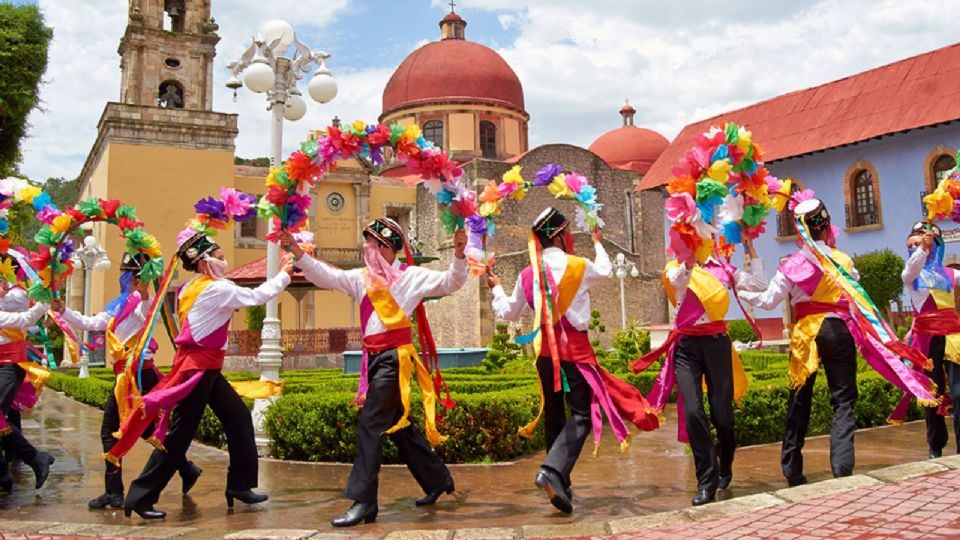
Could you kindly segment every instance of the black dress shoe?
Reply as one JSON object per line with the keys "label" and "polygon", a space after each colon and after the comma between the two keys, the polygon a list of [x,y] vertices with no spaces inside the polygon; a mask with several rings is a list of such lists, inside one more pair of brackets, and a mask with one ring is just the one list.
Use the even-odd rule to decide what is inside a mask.
{"label": "black dress shoe", "polygon": [[246,504],[255,504],[265,502],[269,497],[265,494],[259,494],[249,490],[238,491],[236,490],[225,490],[225,496],[228,508],[234,508],[234,498]]}
{"label": "black dress shoe", "polygon": [[164,511],[158,510],[151,506],[151,507],[142,509],[134,508],[124,508],[124,513],[125,517],[131,517],[131,513],[135,513],[140,517],[147,520],[156,519],[162,519],[166,517],[166,513]]}
{"label": "black dress shoe", "polygon": [[433,490],[415,501],[415,506],[429,506],[434,504],[441,494],[445,493],[447,494],[451,494],[456,490],[452,478],[445,487]]}
{"label": "black dress shoe", "polygon": [[114,508],[119,508],[123,506],[124,500],[123,494],[118,494],[104,493],[88,502],[88,508],[93,509],[102,509],[108,506]]}
{"label": "black dress shoe", "polygon": [[55,462],[55,458],[47,452],[39,451],[30,465],[35,474],[36,482],[35,486],[38,490],[45,484],[50,472],[50,466]]}
{"label": "black dress shoe", "polygon": [[930,449],[928,455],[928,459],[933,459],[942,457],[942,449]]}
{"label": "black dress shoe", "polygon": [[8,492],[12,490],[13,486],[13,478],[8,469],[0,478],[0,490]]}
{"label": "black dress shoe", "polygon": [[790,487],[794,487],[806,484],[807,483],[807,479],[804,475],[800,475],[800,476],[792,478],[787,478],[788,486]]}
{"label": "black dress shoe", "polygon": [[719,475],[718,481],[718,485],[719,489],[727,489],[732,481],[732,473],[723,475]]}
{"label": "black dress shoe", "polygon": [[541,467],[536,476],[535,482],[538,488],[545,490],[553,506],[565,514],[571,514],[573,510],[573,506],[565,488],[558,474],[552,470]]}
{"label": "black dress shoe", "polygon": [[362,522],[368,524],[375,521],[378,513],[378,507],[376,503],[370,503],[356,502],[344,513],[337,516],[331,521],[331,525],[335,527],[348,527],[356,525]]}
{"label": "black dress shoe", "polygon": [[698,506],[706,504],[714,501],[715,499],[716,491],[707,489],[699,489],[696,494],[693,498],[691,502],[693,506]]}
{"label": "black dress shoe", "polygon": [[184,470],[180,474],[182,482],[182,494],[186,495],[196,483],[203,472],[201,468],[191,461],[188,461]]}

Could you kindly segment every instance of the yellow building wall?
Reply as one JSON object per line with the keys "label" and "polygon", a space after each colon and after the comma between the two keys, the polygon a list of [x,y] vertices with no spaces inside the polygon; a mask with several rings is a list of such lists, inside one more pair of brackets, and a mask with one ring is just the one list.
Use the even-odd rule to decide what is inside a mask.
{"label": "yellow building wall", "polygon": [[452,113],[448,115],[450,151],[476,150],[478,146],[475,137],[475,115],[468,113]]}
{"label": "yellow building wall", "polygon": [[[371,186],[370,195],[370,219],[375,219],[379,217],[384,217],[386,208],[390,206],[403,207],[416,204],[416,189],[404,186],[395,186],[375,184]],[[412,212],[414,207],[410,207]]]}
{"label": "yellow building wall", "polygon": [[517,120],[510,118],[503,118],[504,140],[505,149],[506,153],[515,155],[522,152],[521,148],[522,148],[520,132],[520,126]]}
{"label": "yellow building wall", "polygon": [[[315,217],[311,225],[311,229],[316,235],[315,243],[318,247],[333,248],[356,248],[358,235],[357,226],[357,198],[354,183],[320,182],[316,188],[315,203]],[[342,209],[336,212],[330,210],[326,203],[328,197],[335,192],[343,196],[344,202]]]}

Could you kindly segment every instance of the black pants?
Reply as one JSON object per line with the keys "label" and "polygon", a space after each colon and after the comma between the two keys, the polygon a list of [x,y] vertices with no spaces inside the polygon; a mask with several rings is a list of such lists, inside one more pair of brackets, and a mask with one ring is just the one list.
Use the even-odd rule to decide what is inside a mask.
{"label": "black pants", "polygon": [[[1,364],[0,369],[0,414],[8,416],[15,400],[17,392],[24,380],[26,373],[21,367],[15,364]],[[2,438],[2,445],[5,452],[20,458],[22,462],[29,465],[33,464],[37,455],[37,450],[22,434],[19,428],[19,420],[15,424],[11,424],[13,431]],[[5,458],[0,452],[0,476],[6,476],[8,472],[8,466]],[[13,416],[18,419],[18,414]]]}
{"label": "black pants", "polygon": [[[944,360],[946,341],[945,336],[934,336],[930,343],[929,357],[933,362],[933,370],[925,373],[937,384],[937,396],[944,395],[945,387],[949,387],[950,396],[954,403],[953,414],[954,433],[957,440],[957,450],[960,454],[960,366],[953,362]],[[941,451],[946,445],[949,437],[944,417],[937,413],[938,407],[931,407],[926,409],[926,428],[927,442],[930,450]]]}
{"label": "black pants", "polygon": [[[834,413],[830,436],[830,461],[833,474],[838,477],[852,474],[855,460],[854,447],[854,434],[855,426],[854,407],[857,396],[856,375],[857,371],[855,343],[844,322],[837,318],[825,318],[816,339],[816,343],[831,395],[831,403]],[[800,389],[791,392],[787,407],[786,431],[782,446],[781,457],[782,472],[788,480],[799,479],[803,474],[803,464],[802,451],[810,417],[813,388],[816,376],[815,371]]]}
{"label": "black pants", "polygon": [[[591,423],[590,407],[593,396],[592,390],[574,362],[561,361],[561,366],[569,387],[569,392],[553,393],[554,376],[551,359],[542,357],[537,360],[538,369],[541,373],[541,383],[544,387],[545,406],[544,411],[548,442],[548,450],[543,466],[552,470],[560,475],[564,486],[570,487],[570,475],[578,459],[585,441],[591,432]],[[560,397],[564,396],[569,412],[569,417],[564,417],[564,404]],[[557,431],[559,425],[563,426]]]}
{"label": "black pants", "polygon": [[[378,477],[382,462],[382,448],[387,436],[384,432],[394,425],[402,416],[403,412],[399,386],[399,363],[397,349],[392,349],[371,355],[368,359],[368,378],[369,386],[364,404],[360,412],[356,445],[357,453],[345,491],[345,497],[358,502],[377,503]],[[405,463],[425,494],[446,487],[452,480],[449,470],[432,448],[418,428],[412,424],[389,435],[397,447],[400,459]]]}
{"label": "black pants", "polygon": [[[730,475],[736,445],[735,441],[733,409],[733,384],[731,342],[727,333],[713,336],[682,336],[674,351],[675,371],[678,390],[683,400],[683,412],[688,436],[695,463],[698,489],[717,490],[719,476]],[[714,444],[703,403],[702,381],[706,379],[710,409],[710,418],[717,433],[717,444]]]}
{"label": "black pants", "polygon": [[[112,389],[104,406],[104,410],[100,433],[104,453],[108,452],[116,444],[117,440],[113,434],[120,428],[120,419],[118,406],[114,391]],[[105,459],[105,471],[104,480],[106,493],[123,495],[124,487],[121,469]],[[159,378],[154,370],[144,370],[141,375],[142,393],[147,393],[159,382]],[[177,470],[183,475],[189,469],[190,462],[184,459]],[[141,435],[145,439],[149,438],[153,431],[152,425]]]}
{"label": "black pants", "polygon": [[131,483],[125,503],[126,508],[146,508],[155,504],[166,485],[185,460],[186,452],[196,432],[204,410],[208,404],[222,424],[228,445],[229,463],[226,489],[240,491],[256,488],[258,480],[258,459],[251,414],[247,406],[218,370],[206,370],[195,388],[174,409],[164,444],[166,451],[156,449],[152,453],[139,477]]}

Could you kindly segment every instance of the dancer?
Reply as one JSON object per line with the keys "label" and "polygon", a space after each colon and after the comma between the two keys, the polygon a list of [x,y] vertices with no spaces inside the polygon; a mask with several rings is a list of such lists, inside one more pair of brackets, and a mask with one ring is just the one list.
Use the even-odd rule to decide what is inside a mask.
{"label": "dancer", "polygon": [[[7,279],[0,279],[0,348],[0,415],[8,417],[13,408],[26,378],[36,379],[39,386],[46,379],[47,371],[35,363],[28,360],[25,330],[35,324],[50,307],[39,302],[30,308],[26,290]],[[4,418],[0,432],[4,450],[19,458],[34,471],[36,489],[41,489],[48,476],[55,457],[44,451],[38,451],[23,435],[16,420],[9,425]],[[13,482],[6,459],[0,455],[0,489],[7,491],[12,489]],[[6,253],[0,253],[0,265],[10,267],[14,275],[21,269],[17,259]]]}
{"label": "dancer", "polygon": [[[115,433],[132,411],[135,397],[150,391],[159,382],[161,375],[153,366],[153,355],[158,345],[152,339],[139,374],[127,373],[127,363],[142,334],[150,306],[148,284],[139,280],[138,273],[149,260],[149,256],[141,253],[135,256],[125,253],[120,266],[120,295],[109,303],[102,312],[92,316],[86,316],[64,307],[60,300],[54,302],[53,308],[62,314],[64,321],[76,328],[88,331],[105,331],[108,353],[112,360],[115,382],[104,406],[100,434],[104,453],[108,452],[117,442]],[[105,459],[104,493],[88,502],[88,507],[94,509],[123,507],[124,487],[121,468],[110,461]],[[201,475],[202,470],[190,460],[183,460],[177,468],[182,481],[182,493],[187,494]],[[149,432],[144,432],[145,439]]]}
{"label": "dancer", "polygon": [[[902,279],[908,293],[915,316],[911,333],[911,344],[930,358],[933,362],[932,369],[926,373],[936,384],[937,395],[942,400],[939,407],[926,408],[926,435],[930,458],[941,457],[948,440],[948,432],[944,418],[953,405],[954,434],[957,438],[957,447],[960,454],[960,412],[956,405],[960,400],[960,320],[957,314],[954,289],[960,276],[956,271],[943,265],[945,246],[940,228],[932,223],[921,221],[915,224],[909,234],[906,242],[909,256],[902,274]],[[949,397],[943,396],[949,388]]]}
{"label": "dancer", "polygon": [[[378,477],[382,459],[382,447],[388,435],[397,446],[401,457],[426,495],[415,502],[417,506],[433,505],[441,494],[455,492],[454,482],[449,470],[432,448],[444,439],[437,430],[435,419],[436,394],[433,381],[412,344],[410,313],[417,309],[417,322],[421,337],[425,332],[425,321],[421,303],[423,298],[452,294],[464,285],[467,277],[465,257],[466,234],[459,228],[454,235],[455,255],[448,270],[443,272],[401,264],[397,254],[404,252],[412,263],[401,226],[390,218],[377,218],[363,230],[365,268],[344,271],[306,255],[289,232],[283,234],[283,243],[291,249],[306,277],[318,287],[341,291],[360,303],[364,357],[357,402],[362,403],[357,438],[357,453],[344,495],[355,502],[347,511],[331,520],[333,526],[344,527],[373,522],[377,516]],[[426,437],[408,421],[410,402],[409,378],[415,373],[423,398]]]}
{"label": "dancer", "polygon": [[[668,262],[662,276],[663,284],[669,300],[676,310],[674,326],[664,344],[640,358],[632,366],[633,372],[641,372],[665,354],[666,359],[648,397],[654,409],[661,412],[675,385],[678,390],[678,439],[689,443],[693,454],[697,479],[697,492],[691,501],[694,507],[714,501],[717,489],[727,489],[732,479],[732,465],[736,445],[734,431],[733,402],[742,398],[746,392],[747,382],[746,375],[728,334],[725,320],[730,301],[726,288],[733,287],[735,277],[740,275],[732,266],[711,257],[704,264]],[[711,420],[717,435],[716,445],[713,440],[703,403],[703,380],[706,384]]]}
{"label": "dancer", "polygon": [[178,291],[177,311],[182,326],[175,341],[177,348],[171,372],[158,383],[122,426],[119,440],[104,457],[116,465],[155,418],[159,420],[155,436],[162,436],[170,409],[169,428],[162,447],[154,450],[139,477],[132,482],[124,503],[125,516],[135,512],[144,519],[164,518],[166,513],[154,507],[162,491],[181,464],[197,429],[205,407],[209,405],[223,425],[230,457],[225,494],[228,507],[232,507],[235,498],[249,505],[267,500],[268,495],[252,492],[258,481],[258,459],[251,414],[242,399],[221,374],[230,320],[237,309],[264,304],[279,295],[289,283],[293,271],[289,255],[281,259],[281,272],[254,289],[240,287],[225,278],[227,263],[220,247],[204,234],[196,233],[183,240],[177,253],[185,269],[197,274]]}
{"label": "dancer", "polygon": [[[570,476],[588,436],[594,432],[595,453],[599,450],[602,421],[601,408],[624,450],[628,444],[629,432],[625,420],[629,420],[646,432],[659,427],[659,420],[637,389],[609,374],[598,365],[587,332],[591,312],[589,289],[611,277],[612,265],[602,245],[602,234],[599,228],[593,229],[592,238],[596,255],[594,262],[573,255],[574,241],[567,218],[553,207],[543,211],[531,226],[531,264],[520,273],[512,294],[507,296],[498,277],[490,272],[487,281],[493,292],[492,308],[498,318],[517,322],[527,308],[533,309],[538,319],[536,330],[537,367],[541,390],[540,416],[521,430],[521,435],[530,436],[541,415],[545,417],[547,457],[535,476],[535,485],[546,492],[554,507],[567,515],[573,511]],[[540,353],[539,343],[546,339],[546,349]],[[565,419],[564,398],[571,416]]]}

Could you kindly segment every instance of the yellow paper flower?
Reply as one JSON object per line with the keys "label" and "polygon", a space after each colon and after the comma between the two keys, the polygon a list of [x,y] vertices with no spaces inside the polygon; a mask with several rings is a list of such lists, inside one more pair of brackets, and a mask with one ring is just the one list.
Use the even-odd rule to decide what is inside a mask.
{"label": "yellow paper flower", "polygon": [[489,217],[493,215],[499,215],[499,211],[500,207],[498,203],[493,201],[489,201],[481,204],[478,210],[479,214],[484,217]]}
{"label": "yellow paper flower", "polygon": [[28,203],[32,203],[34,198],[42,193],[42,189],[38,186],[28,185],[19,191],[16,195],[16,199]]}
{"label": "yellow paper flower", "polygon": [[51,284],[51,271],[49,267],[47,267],[38,272],[38,276],[41,280],[45,288],[49,288]]}
{"label": "yellow paper flower", "polygon": [[738,141],[737,146],[746,153],[751,145],[752,133],[741,126],[738,133]]}
{"label": "yellow paper flower", "polygon": [[55,217],[50,226],[52,231],[59,234],[65,233],[71,227],[73,220],[72,216],[68,214],[62,214],[62,215]]}
{"label": "yellow paper flower", "polygon": [[13,266],[13,258],[5,258],[0,264],[0,276],[5,280],[10,283],[16,283],[17,279],[16,276],[16,272]]}
{"label": "yellow paper flower", "polygon": [[786,206],[788,201],[789,201],[792,189],[792,182],[790,179],[786,179],[781,182],[781,187],[776,193],[771,196],[771,206],[778,212],[782,212]]}
{"label": "yellow paper flower", "polygon": [[281,172],[279,168],[275,167],[270,167],[269,172],[266,178],[266,184],[267,188],[273,186],[277,186],[283,188],[282,184],[277,181],[276,176]]}
{"label": "yellow paper flower", "polygon": [[569,188],[565,180],[565,174],[558,174],[548,186],[548,191],[556,197],[554,198],[574,198],[575,196],[573,192]]}
{"label": "yellow paper flower", "polygon": [[703,239],[696,249],[694,255],[696,260],[701,263],[705,262],[708,257],[713,253],[714,241],[711,237],[711,239]]}
{"label": "yellow paper flower", "polygon": [[361,120],[355,120],[351,125],[352,130],[356,132],[365,132],[366,128],[366,124]]}
{"label": "yellow paper flower", "polygon": [[515,165],[502,176],[502,181],[505,183],[514,183],[519,185],[523,185],[524,181],[521,175],[522,166]]}
{"label": "yellow paper flower", "polygon": [[937,189],[932,193],[924,197],[923,201],[926,206],[928,213],[927,219],[932,220],[939,216],[949,215],[952,212],[954,204],[953,198],[947,192]]}
{"label": "yellow paper flower", "polygon": [[515,200],[523,200],[527,193],[528,189],[522,185],[521,183],[515,191],[511,192],[510,197]]}
{"label": "yellow paper flower", "polygon": [[161,247],[158,241],[152,235],[148,235],[144,243],[148,246],[144,250],[145,254],[152,258],[157,258],[162,256]]}
{"label": "yellow paper flower", "polygon": [[768,193],[768,187],[766,183],[763,183],[756,187],[757,188],[746,189],[745,192],[747,195],[757,200],[759,203],[764,204],[769,206],[771,203]]}
{"label": "yellow paper flower", "polygon": [[707,171],[707,176],[716,181],[724,184],[729,178],[729,173],[732,168],[729,158],[724,158],[713,163]]}
{"label": "yellow paper flower", "polygon": [[410,140],[417,140],[421,135],[421,130],[419,126],[414,124],[406,127],[403,134],[403,138]]}

